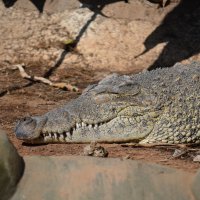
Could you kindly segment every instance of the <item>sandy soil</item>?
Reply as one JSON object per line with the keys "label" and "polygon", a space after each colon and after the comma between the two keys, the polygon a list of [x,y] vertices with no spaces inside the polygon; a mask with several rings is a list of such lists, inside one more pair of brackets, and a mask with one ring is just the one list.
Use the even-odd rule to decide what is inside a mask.
{"label": "sandy soil", "polygon": [[[63,104],[67,101],[76,98],[87,85],[98,81],[107,74],[109,74],[113,69],[108,69],[103,71],[86,66],[77,67],[76,62],[66,68],[62,67],[55,70],[49,77],[51,80],[64,81],[75,85],[80,88],[80,92],[75,92],[65,91],[50,87],[41,83],[30,82],[21,78],[18,71],[0,63],[0,106],[1,110],[0,121],[0,126],[7,131],[9,137],[21,155],[79,155],[83,153],[84,144],[52,144],[36,146],[29,146],[16,139],[14,135],[14,128],[16,121],[25,116],[39,115],[44,113],[51,109]],[[143,160],[149,162],[154,162],[189,171],[194,172],[200,167],[200,163],[194,163],[190,154],[176,159],[172,159],[173,149],[167,148],[141,148],[123,147],[119,144],[102,144],[109,152],[109,157],[121,157],[122,159],[128,156],[132,159],[137,160]],[[34,63],[27,68],[27,72],[30,74],[38,75],[45,74],[49,70],[43,65],[35,67]],[[123,71],[123,73],[129,74],[130,73],[136,73],[143,69],[135,67],[130,70]],[[169,13],[169,8],[167,8],[166,13]],[[154,21],[154,15],[150,20]],[[153,55],[156,56],[157,52]],[[149,56],[152,57],[153,53]],[[117,9],[116,5],[114,9]]]}

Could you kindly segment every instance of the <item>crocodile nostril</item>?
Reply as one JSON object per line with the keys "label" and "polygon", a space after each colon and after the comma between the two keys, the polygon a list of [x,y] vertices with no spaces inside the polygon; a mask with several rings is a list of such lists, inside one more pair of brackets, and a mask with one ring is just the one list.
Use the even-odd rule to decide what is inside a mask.
{"label": "crocodile nostril", "polygon": [[15,128],[15,131],[17,138],[28,138],[35,129],[37,126],[37,121],[34,119],[30,117],[25,117],[21,119],[17,124]]}

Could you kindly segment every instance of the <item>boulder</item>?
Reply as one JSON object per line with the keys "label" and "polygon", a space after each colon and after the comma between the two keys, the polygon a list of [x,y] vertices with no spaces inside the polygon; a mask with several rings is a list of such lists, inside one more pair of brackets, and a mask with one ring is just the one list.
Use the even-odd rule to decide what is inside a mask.
{"label": "boulder", "polygon": [[24,167],[24,163],[22,158],[20,157],[15,148],[12,144],[7,137],[6,133],[4,131],[0,130],[0,199],[2,200],[6,200],[10,198],[14,192],[16,188],[16,186],[22,175]]}
{"label": "boulder", "polygon": [[[164,200],[184,200],[193,199],[193,195],[191,189],[195,175],[180,170],[149,163],[127,160],[107,158],[98,158],[74,156],[53,156],[49,157],[33,156],[25,156],[26,169],[17,190],[12,199],[13,200],[33,200],[37,199],[48,200],[86,200],[93,199],[97,200],[106,199],[112,199],[119,200],[123,199]],[[196,187],[196,191],[199,195],[199,187]]]}

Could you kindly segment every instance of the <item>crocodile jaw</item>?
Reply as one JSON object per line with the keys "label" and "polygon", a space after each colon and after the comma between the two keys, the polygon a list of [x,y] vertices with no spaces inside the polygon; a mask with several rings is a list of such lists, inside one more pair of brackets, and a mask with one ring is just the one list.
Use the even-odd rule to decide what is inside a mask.
{"label": "crocodile jaw", "polygon": [[[127,116],[127,108],[125,108],[115,116],[106,121],[91,124],[89,121],[81,121],[77,119],[76,121],[66,113],[66,119],[60,120],[60,118],[56,119],[56,116],[50,117],[51,115],[48,118],[45,114],[43,117],[38,117],[26,118],[22,120],[17,124],[15,132],[18,139],[22,140],[27,143],[35,144],[54,143],[88,143],[92,141],[103,142],[109,143],[116,142],[120,143],[133,141],[138,142],[143,139],[150,134],[153,128],[154,124],[152,120],[147,116],[139,117],[135,118],[131,116]],[[58,127],[64,127],[66,124],[65,129],[58,129]],[[146,123],[148,118],[151,122]],[[52,124],[52,120],[57,123]],[[51,123],[52,127],[49,127]],[[128,108],[131,110],[131,107]]]}

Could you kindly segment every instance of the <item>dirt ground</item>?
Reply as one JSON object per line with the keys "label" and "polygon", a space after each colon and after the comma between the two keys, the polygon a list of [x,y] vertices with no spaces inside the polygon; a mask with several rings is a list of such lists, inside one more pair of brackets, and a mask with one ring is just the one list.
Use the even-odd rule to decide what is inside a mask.
{"label": "dirt ground", "polygon": [[[112,71],[112,69],[105,70],[99,69],[99,70],[86,67],[82,67],[78,68],[76,64],[72,65],[69,67],[56,69],[49,78],[52,80],[60,81],[64,81],[77,86],[80,90],[79,92],[65,91],[51,87],[41,83],[32,82],[23,79],[20,75],[18,70],[11,68],[7,68],[3,63],[0,67],[0,109],[1,113],[0,118],[0,126],[7,131],[9,138],[22,156],[27,155],[41,155],[45,156],[50,155],[79,155],[83,153],[84,144],[53,144],[33,146],[24,144],[21,141],[17,140],[14,134],[14,128],[16,121],[25,116],[40,115],[56,107],[64,104],[65,102],[75,98],[80,95],[81,91],[89,85],[100,80],[104,76]],[[172,157],[174,150],[169,148],[141,148],[123,147],[119,144],[102,144],[109,152],[109,157],[119,157],[123,159],[128,156],[134,160],[143,160],[149,162],[153,162],[181,169],[192,172],[195,172],[200,166],[200,164],[192,161],[192,155],[187,155],[174,160]],[[44,74],[48,69],[43,65],[36,68],[34,64],[26,69],[29,74],[39,75]],[[127,74],[136,73],[142,70],[142,68],[133,68],[122,72]],[[170,12],[168,7],[166,12]],[[158,54],[155,51],[155,56]],[[153,15],[151,20],[153,21]]]}
{"label": "dirt ground", "polygon": [[[34,115],[39,115],[44,113],[51,109],[61,105],[70,100],[77,97],[81,92],[76,92],[62,91],[45,85],[40,83],[31,83],[22,79],[20,76],[18,71],[9,70],[0,70],[0,82],[10,88],[18,86],[20,88],[9,92],[0,99],[1,105],[0,125],[8,132],[9,137],[21,155],[41,155],[45,156],[54,155],[81,155],[86,144],[53,144],[34,146],[27,145],[16,139],[14,135],[14,127],[17,120],[25,116]],[[186,170],[191,172],[195,172],[200,167],[200,163],[194,163],[191,156],[185,156],[174,160],[172,157],[174,150],[169,148],[141,148],[123,147],[119,144],[102,144],[109,152],[109,157],[120,157],[122,159],[129,155],[130,159],[148,161]],[[70,76],[68,71],[63,70],[60,76],[65,77],[71,83],[75,83],[81,90],[86,87],[90,83],[95,82],[93,74],[97,73],[96,71],[92,73],[86,70],[78,71],[72,68],[70,71]],[[36,74],[35,67],[31,70]]]}

